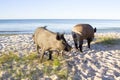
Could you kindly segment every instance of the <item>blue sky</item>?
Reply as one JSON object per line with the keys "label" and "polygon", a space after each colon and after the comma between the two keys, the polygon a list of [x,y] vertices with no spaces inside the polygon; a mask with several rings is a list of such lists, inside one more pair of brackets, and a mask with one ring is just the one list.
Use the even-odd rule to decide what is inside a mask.
{"label": "blue sky", "polygon": [[0,19],[120,19],[120,0],[0,0]]}

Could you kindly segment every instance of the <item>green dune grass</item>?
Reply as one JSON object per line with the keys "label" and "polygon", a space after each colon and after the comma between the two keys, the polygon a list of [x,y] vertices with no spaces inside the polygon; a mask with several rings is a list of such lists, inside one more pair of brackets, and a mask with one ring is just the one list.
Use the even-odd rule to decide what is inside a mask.
{"label": "green dune grass", "polygon": [[115,36],[109,36],[105,35],[107,36],[97,36],[96,39],[95,43],[100,43],[106,45],[115,45],[120,43],[120,38],[118,38]]}
{"label": "green dune grass", "polygon": [[1,80],[8,79],[12,79],[19,80],[23,79],[25,80],[27,79],[32,80],[36,80],[41,77],[41,78],[45,76],[52,77],[50,76],[55,75],[59,78],[65,80],[63,79],[67,79],[68,70],[67,68],[67,64],[62,57],[61,59],[59,55],[59,58],[55,56],[54,55],[53,61],[48,61],[46,58],[43,63],[40,63],[39,57],[38,57],[36,53],[31,53],[28,55],[21,57],[20,57],[12,52],[10,52],[7,54],[3,53],[0,57],[0,78]]}

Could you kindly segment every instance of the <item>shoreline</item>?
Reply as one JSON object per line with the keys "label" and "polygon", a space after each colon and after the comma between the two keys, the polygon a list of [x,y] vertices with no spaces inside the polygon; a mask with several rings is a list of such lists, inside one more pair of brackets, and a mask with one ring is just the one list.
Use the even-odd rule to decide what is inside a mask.
{"label": "shoreline", "polygon": [[[35,32],[33,31],[26,31],[22,30],[24,31],[0,31],[0,35],[14,35],[27,34],[33,34]],[[109,33],[120,33],[120,28],[119,27],[115,28],[117,27],[113,28],[107,28],[109,29],[105,28],[107,29],[102,29],[98,28],[97,30],[97,34],[102,33],[106,33],[104,34]],[[55,32],[63,33],[67,32],[65,33],[67,34],[71,34],[71,30],[70,29],[68,30],[64,30],[64,32],[61,30],[60,31],[58,30],[55,31],[54,29],[53,32],[57,33]],[[49,28],[51,26],[48,26],[48,30]],[[52,30],[51,29],[51,31],[52,31]]]}
{"label": "shoreline", "polygon": [[[13,51],[17,52],[18,50],[18,52],[21,51],[25,50],[26,51],[29,53],[29,52],[33,52],[37,49],[35,49],[35,44],[33,43],[32,34],[32,33],[28,34],[0,34],[0,53],[4,52]],[[96,45],[94,46],[97,46],[96,41],[98,41],[100,36],[101,38],[106,37],[111,37],[115,39],[120,39],[120,33],[114,33],[108,32],[110,33],[95,33],[95,37],[93,41],[91,43]],[[71,34],[65,34],[65,37],[69,44],[73,47],[74,47],[74,44]],[[87,42],[86,44],[85,40],[83,46],[87,46]],[[106,46],[100,43],[98,45],[100,44],[102,46]],[[114,44],[115,47],[115,45],[119,46],[120,45]]]}

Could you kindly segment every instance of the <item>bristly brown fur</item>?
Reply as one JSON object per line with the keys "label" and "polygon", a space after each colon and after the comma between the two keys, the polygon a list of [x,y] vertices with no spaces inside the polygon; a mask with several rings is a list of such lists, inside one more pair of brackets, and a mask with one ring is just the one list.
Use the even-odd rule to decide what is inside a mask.
{"label": "bristly brown fur", "polygon": [[94,37],[94,33],[96,32],[96,27],[94,30],[93,27],[91,25],[87,24],[78,24],[74,26],[72,30],[72,34],[75,45],[75,46],[78,50],[80,48],[81,53],[82,51],[82,47],[83,41],[85,38],[88,42],[88,46],[90,49],[90,43]]}

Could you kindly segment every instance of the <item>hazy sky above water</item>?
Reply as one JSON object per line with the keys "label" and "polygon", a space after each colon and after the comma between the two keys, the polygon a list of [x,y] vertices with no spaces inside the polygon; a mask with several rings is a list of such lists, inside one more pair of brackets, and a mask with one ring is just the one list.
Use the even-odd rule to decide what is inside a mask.
{"label": "hazy sky above water", "polygon": [[120,19],[120,0],[0,0],[0,19]]}

